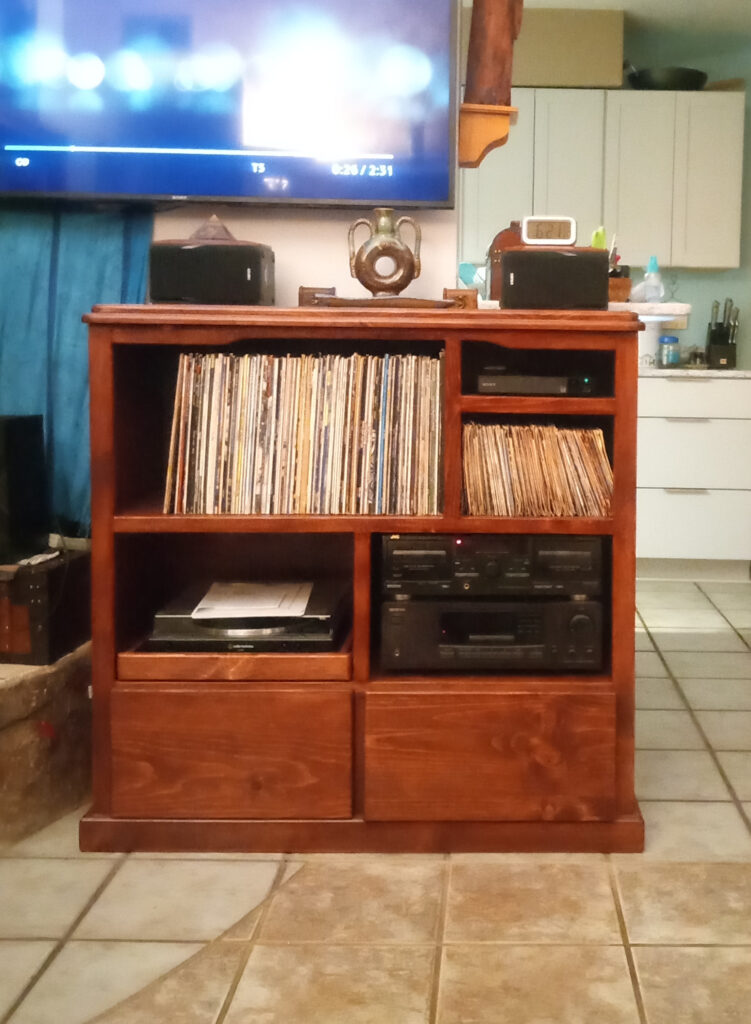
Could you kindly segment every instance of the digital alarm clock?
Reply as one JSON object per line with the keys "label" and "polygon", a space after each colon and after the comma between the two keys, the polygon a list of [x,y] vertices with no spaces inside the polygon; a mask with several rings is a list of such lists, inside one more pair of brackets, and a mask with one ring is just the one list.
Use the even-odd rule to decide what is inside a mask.
{"label": "digital alarm clock", "polygon": [[522,218],[522,242],[527,245],[573,245],[576,240],[576,222],[572,217],[553,215],[533,215]]}

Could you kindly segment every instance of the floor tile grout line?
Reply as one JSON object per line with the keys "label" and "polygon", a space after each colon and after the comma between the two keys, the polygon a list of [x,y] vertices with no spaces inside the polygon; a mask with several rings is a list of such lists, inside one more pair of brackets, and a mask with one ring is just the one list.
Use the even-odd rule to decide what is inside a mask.
{"label": "floor tile grout line", "polygon": [[441,972],[444,951],[450,886],[453,869],[453,863],[449,855],[446,855],[445,866],[442,881],[434,958],[431,974],[431,982],[428,1019],[428,1024],[436,1024],[439,1006]]}
{"label": "floor tile grout line", "polygon": [[[727,616],[711,597],[702,589],[701,584],[697,584],[700,590],[713,607],[726,621],[729,627],[741,640],[745,645],[751,647],[747,642],[740,632],[738,627],[735,627],[730,621]],[[738,652],[742,654],[746,652]]]}
{"label": "floor tile grout line", "polygon": [[611,861],[608,864],[608,873],[612,896],[622,941],[622,945],[626,959],[640,1024],[649,1024],[638,975],[638,971],[627,928],[615,863]]}
{"label": "floor tile grout line", "polygon": [[56,944],[47,956],[42,964],[27,982],[19,995],[6,1012],[0,1019],[0,1024],[6,1024],[19,1008],[45,973],[60,954],[70,938],[125,862],[126,857],[116,859],[111,869],[99,884],[86,902],[84,906],[60,938],[56,940]]}
{"label": "floor tile grout line", "polygon": [[[223,1024],[233,1001],[251,955],[256,945],[262,926],[274,897],[281,887],[288,864],[286,855],[279,863],[268,893],[260,905],[261,911],[243,952],[228,988],[223,1002],[213,1024]],[[300,871],[304,870],[303,866]]]}
{"label": "floor tile grout line", "polygon": [[[714,748],[700,722],[694,709],[691,705],[679,681],[671,669],[662,651],[657,649],[658,656],[683,702],[685,709],[689,714],[694,725],[698,731],[711,757],[716,768],[728,790],[731,800],[745,825],[747,832],[751,833],[751,818],[744,808],[721,763]],[[647,628],[647,636],[654,642],[651,632]]]}

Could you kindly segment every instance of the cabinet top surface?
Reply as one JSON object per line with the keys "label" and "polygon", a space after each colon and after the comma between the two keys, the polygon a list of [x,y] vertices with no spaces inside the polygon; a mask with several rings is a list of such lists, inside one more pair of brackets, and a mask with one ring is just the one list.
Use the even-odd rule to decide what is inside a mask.
{"label": "cabinet top surface", "polygon": [[301,307],[295,308],[147,304],[143,305],[97,305],[82,318],[90,325],[191,327],[220,326],[286,330],[339,328],[376,329],[413,329],[456,331],[489,330],[556,331],[632,333],[641,327],[637,316],[630,312],[567,310],[465,310],[460,309]]}

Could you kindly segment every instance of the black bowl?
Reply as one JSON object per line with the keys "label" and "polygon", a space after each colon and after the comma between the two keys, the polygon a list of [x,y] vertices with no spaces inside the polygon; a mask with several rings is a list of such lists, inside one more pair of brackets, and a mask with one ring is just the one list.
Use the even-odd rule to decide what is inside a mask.
{"label": "black bowl", "polygon": [[629,82],[634,89],[653,90],[701,90],[707,82],[708,74],[696,69],[677,67],[663,68],[635,70],[629,72],[627,76]]}

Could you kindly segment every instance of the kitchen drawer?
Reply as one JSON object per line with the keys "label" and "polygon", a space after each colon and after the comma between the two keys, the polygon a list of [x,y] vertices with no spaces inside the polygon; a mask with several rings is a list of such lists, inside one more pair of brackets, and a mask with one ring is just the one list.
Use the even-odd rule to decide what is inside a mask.
{"label": "kitchen drawer", "polygon": [[470,692],[371,693],[366,696],[365,727],[365,818],[372,820],[607,820],[615,811],[615,693],[596,688],[590,693]]}
{"label": "kitchen drawer", "polygon": [[638,417],[667,417],[683,416],[738,419],[751,418],[751,379],[723,379],[708,377],[692,376],[688,370],[685,375],[670,377],[640,377],[638,384]]}
{"label": "kitchen drawer", "polygon": [[638,487],[637,492],[637,558],[653,558],[740,559],[751,559],[751,491],[727,490],[683,491]]}
{"label": "kitchen drawer", "polygon": [[639,417],[638,422],[637,459],[637,487],[677,487],[751,490],[751,420],[696,418],[651,418]]}
{"label": "kitchen drawer", "polygon": [[352,699],[349,691],[223,689],[215,682],[208,688],[188,683],[178,685],[136,684],[116,685],[111,694],[112,774],[112,811],[115,816],[157,818],[345,818],[351,815],[351,755]]}

